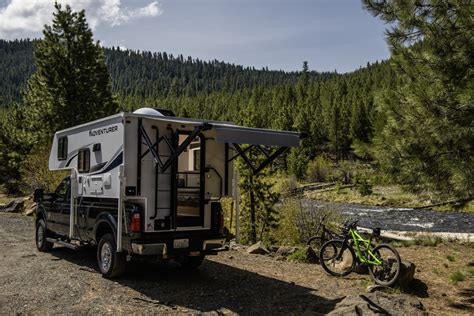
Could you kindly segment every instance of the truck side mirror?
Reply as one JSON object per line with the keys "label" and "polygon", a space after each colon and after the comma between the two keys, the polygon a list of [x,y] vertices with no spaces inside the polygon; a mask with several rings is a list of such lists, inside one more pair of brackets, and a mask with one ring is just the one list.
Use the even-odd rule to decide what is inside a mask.
{"label": "truck side mirror", "polygon": [[43,199],[44,194],[44,190],[42,189],[35,189],[34,194],[34,202],[41,202]]}

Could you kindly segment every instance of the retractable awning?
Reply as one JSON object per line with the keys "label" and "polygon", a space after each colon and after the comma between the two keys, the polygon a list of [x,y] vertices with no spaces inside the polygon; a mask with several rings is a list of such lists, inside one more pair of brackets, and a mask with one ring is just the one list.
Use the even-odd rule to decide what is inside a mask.
{"label": "retractable awning", "polygon": [[279,131],[267,129],[246,128],[246,127],[226,125],[228,126],[215,124],[215,128],[216,135],[216,141],[222,143],[243,144],[284,147],[295,147],[299,145],[299,142],[303,135],[299,132]]}

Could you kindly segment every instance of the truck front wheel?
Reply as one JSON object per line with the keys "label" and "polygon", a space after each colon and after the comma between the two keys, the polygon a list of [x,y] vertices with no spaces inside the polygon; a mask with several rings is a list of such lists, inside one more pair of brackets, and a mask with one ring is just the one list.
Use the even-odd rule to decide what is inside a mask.
{"label": "truck front wheel", "polygon": [[99,269],[102,274],[105,278],[112,278],[117,277],[121,275],[125,272],[126,262],[126,257],[124,253],[117,252],[116,249],[117,249],[115,240],[112,234],[104,234],[100,240],[97,250],[97,257]]}
{"label": "truck front wheel", "polygon": [[43,219],[41,219],[37,221],[36,228],[36,245],[38,250],[42,252],[46,252],[52,249],[54,245],[54,243],[47,241],[47,232],[46,225]]}

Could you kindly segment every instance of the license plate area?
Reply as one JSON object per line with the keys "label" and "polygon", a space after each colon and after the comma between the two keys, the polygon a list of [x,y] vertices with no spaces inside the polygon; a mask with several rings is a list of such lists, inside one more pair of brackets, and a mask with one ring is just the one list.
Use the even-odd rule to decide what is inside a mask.
{"label": "license plate area", "polygon": [[173,246],[175,249],[179,249],[188,248],[189,246],[189,239],[175,239],[173,242]]}

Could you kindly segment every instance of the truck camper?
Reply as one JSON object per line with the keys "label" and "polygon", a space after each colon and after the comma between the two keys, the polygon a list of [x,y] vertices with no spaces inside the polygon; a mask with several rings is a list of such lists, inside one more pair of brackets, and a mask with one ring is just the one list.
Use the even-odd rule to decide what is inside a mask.
{"label": "truck camper", "polygon": [[[38,204],[36,218],[36,244],[39,251],[49,251],[55,243],[75,249],[88,244],[97,246],[97,259],[100,272],[106,277],[112,278],[120,275],[125,271],[126,263],[134,257],[151,258],[159,260],[174,260],[189,268],[198,267],[206,256],[224,249],[225,237],[220,199],[232,192],[233,162],[239,157],[256,174],[291,147],[299,146],[303,133],[241,127],[231,123],[175,117],[171,111],[143,108],[131,113],[122,113],[56,132],[54,136],[49,162],[49,170],[70,170],[70,175],[64,179],[53,193],[45,193],[39,189],[35,191],[35,200]],[[266,156],[264,161],[254,162],[247,153],[252,148],[257,148]]]}

